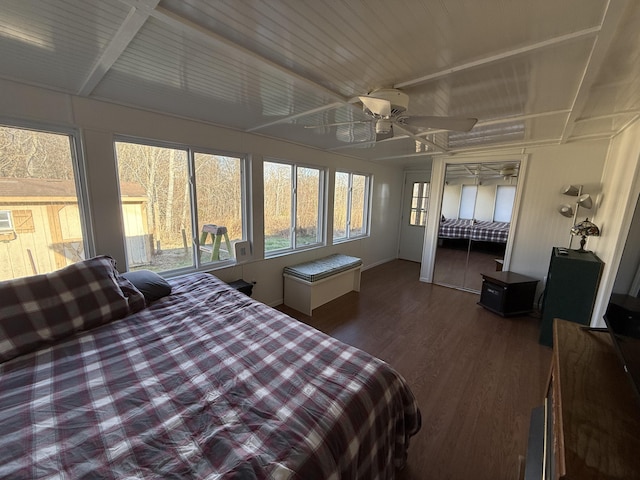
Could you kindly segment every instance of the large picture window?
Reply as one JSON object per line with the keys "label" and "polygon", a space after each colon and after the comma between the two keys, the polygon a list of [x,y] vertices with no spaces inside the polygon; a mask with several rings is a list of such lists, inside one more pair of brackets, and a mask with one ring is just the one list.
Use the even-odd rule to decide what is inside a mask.
{"label": "large picture window", "polygon": [[337,171],[335,175],[334,206],[334,222],[333,237],[334,241],[346,240],[368,235],[368,230],[370,176],[360,174]]}
{"label": "large picture window", "polygon": [[130,270],[145,268],[159,272],[198,268],[207,264],[230,261],[234,258],[233,244],[245,239],[244,178],[244,160],[240,157],[197,151],[188,147],[176,147],[117,141],[116,147],[128,265]]}
{"label": "large picture window", "polygon": [[324,170],[317,168],[273,161],[264,161],[264,220],[265,254],[271,254],[319,245],[323,243],[323,226],[322,217],[324,178]]}
{"label": "large picture window", "polygon": [[50,272],[85,258],[87,254],[87,238],[83,213],[86,209],[76,182],[80,177],[76,151],[77,139],[74,133],[50,130],[46,131],[34,129],[0,125],[0,243],[0,281],[14,278]]}

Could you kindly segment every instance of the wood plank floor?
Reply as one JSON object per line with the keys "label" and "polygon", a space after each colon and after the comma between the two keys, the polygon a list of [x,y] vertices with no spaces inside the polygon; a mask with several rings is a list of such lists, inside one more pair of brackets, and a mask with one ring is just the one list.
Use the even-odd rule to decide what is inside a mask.
{"label": "wood plank floor", "polygon": [[504,318],[491,313],[476,304],[480,295],[419,282],[419,264],[402,260],[396,260],[362,272],[361,293],[352,292],[314,310],[312,318],[283,305],[278,309],[334,337],[368,352],[390,363],[407,379],[418,401],[423,417],[422,429],[412,440],[407,468],[398,475],[400,480],[485,480],[517,479],[521,458],[525,454],[530,410],[542,402],[551,359],[551,349],[538,345],[539,319],[527,316]]}

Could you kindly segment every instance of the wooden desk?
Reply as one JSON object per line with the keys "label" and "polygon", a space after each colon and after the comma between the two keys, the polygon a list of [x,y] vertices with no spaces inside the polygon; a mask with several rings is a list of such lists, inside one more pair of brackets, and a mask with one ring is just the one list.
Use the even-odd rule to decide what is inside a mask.
{"label": "wooden desk", "polygon": [[[539,479],[538,472],[546,471],[545,479],[584,480],[629,480],[640,479],[640,401],[634,396],[631,384],[613,347],[608,333],[587,331],[580,324],[556,319],[554,323],[554,349],[548,393],[544,401],[546,422],[538,430],[544,431],[543,438],[530,437],[526,465],[526,480]],[[528,454],[537,450],[546,451],[546,465],[541,466],[542,459],[535,459]],[[544,448],[540,448],[539,442],[543,442]]]}

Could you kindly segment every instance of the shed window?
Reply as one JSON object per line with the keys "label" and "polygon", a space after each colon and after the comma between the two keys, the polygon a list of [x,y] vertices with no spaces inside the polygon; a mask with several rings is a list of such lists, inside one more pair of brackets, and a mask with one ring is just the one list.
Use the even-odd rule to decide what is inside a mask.
{"label": "shed window", "polygon": [[13,227],[11,219],[11,215],[10,211],[0,211],[0,231],[6,231],[13,230]]}

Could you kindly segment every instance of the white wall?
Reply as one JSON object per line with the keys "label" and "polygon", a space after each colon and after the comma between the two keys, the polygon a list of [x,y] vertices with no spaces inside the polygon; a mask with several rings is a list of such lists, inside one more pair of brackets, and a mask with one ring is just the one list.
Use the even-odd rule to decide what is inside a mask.
{"label": "white wall", "polygon": [[[583,184],[583,192],[591,194],[595,197],[602,192],[601,179],[609,144],[608,140],[602,140],[551,146],[529,150],[529,160],[527,165],[526,182],[522,185],[523,191],[509,270],[543,280],[547,276],[552,247],[557,246],[568,247],[571,236],[572,219],[558,214],[558,208],[561,204],[575,202],[575,197],[570,197],[560,194],[564,185],[573,184]],[[595,210],[580,209],[580,217],[588,215],[591,219]],[[593,239],[588,240],[587,248],[594,251]],[[575,238],[571,248],[578,248]],[[538,292],[542,290],[543,286],[541,281]]]}
{"label": "white wall", "polygon": [[640,192],[640,122],[636,121],[633,125],[613,140],[602,178],[602,189],[603,195],[598,200],[598,211],[594,221],[601,229],[601,237],[589,239],[589,245],[605,263],[603,274],[591,321],[592,326],[603,326],[603,318],[611,294],[633,216],[636,201]]}
{"label": "white wall", "polygon": [[[255,261],[216,271],[215,274],[225,280],[243,279],[257,282],[253,297],[271,305],[282,303],[282,267],[334,252],[344,253],[362,257],[364,269],[396,258],[400,217],[403,174],[402,168],[377,164],[264,137],[170,116],[60,93],[0,80],[0,113],[5,121],[18,120],[81,129],[87,169],[90,209],[96,253],[112,255],[121,266],[126,264],[113,141],[114,135],[124,135],[178,143],[250,155],[252,179],[252,215],[250,229],[253,233]],[[292,160],[329,168],[330,185],[337,167],[373,175],[371,219],[371,237],[267,260],[261,259],[264,249],[263,238],[262,156]],[[330,191],[329,202],[331,207],[333,198]]]}

